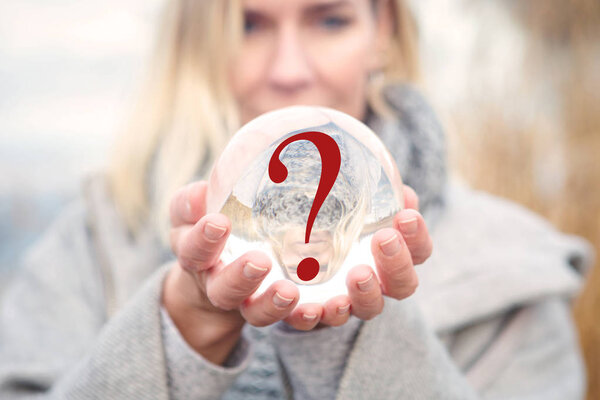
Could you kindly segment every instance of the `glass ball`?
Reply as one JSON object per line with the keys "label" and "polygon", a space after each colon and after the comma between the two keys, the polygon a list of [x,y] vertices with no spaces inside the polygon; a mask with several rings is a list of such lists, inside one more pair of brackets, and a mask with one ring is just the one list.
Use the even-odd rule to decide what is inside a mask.
{"label": "glass ball", "polygon": [[271,259],[273,267],[254,294],[259,295],[278,279],[289,279],[300,289],[300,303],[322,303],[340,294],[347,294],[346,275],[351,268],[360,264],[368,264],[377,274],[370,244],[373,234],[383,227],[393,227],[393,216],[403,208],[402,181],[392,157],[375,133],[360,121],[342,112],[323,107],[307,106],[293,106],[265,113],[244,125],[231,139],[212,168],[207,191],[207,212],[220,212],[230,219],[233,228],[220,258],[226,265],[250,250],[263,250]]}

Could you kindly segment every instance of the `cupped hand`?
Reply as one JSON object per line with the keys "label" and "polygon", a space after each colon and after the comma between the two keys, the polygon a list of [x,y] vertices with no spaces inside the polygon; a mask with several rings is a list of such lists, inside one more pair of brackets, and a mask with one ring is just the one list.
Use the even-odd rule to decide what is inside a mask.
{"label": "cupped hand", "polygon": [[[249,296],[254,293],[272,267],[270,258],[261,251],[249,251],[226,266],[219,258],[231,231],[231,223],[225,214],[215,213],[206,214],[205,200],[207,188],[207,181],[198,181],[190,184],[180,189],[174,196],[170,205],[171,225],[170,240],[173,251],[177,257],[177,261],[170,272],[165,285],[163,300],[171,315],[178,315],[180,321],[193,321],[191,314],[201,315],[205,322],[210,321],[215,336],[230,330],[241,329],[245,321],[256,326],[265,326],[276,322],[287,316],[297,304],[299,297],[299,290],[291,281],[283,280],[275,282],[263,293],[249,302]],[[180,325],[191,324],[193,322],[181,322]]]}
{"label": "cupped hand", "polygon": [[[376,232],[371,241],[371,248],[378,274],[368,265],[359,265],[352,268],[346,278],[348,294],[337,296],[327,301],[324,305],[316,304],[302,304],[297,307],[283,320],[297,329],[309,330],[315,327],[336,326],[344,324],[351,314],[368,321],[382,312],[384,304],[383,295],[400,300],[408,297],[414,293],[418,285],[418,279],[414,266],[423,263],[432,254],[433,244],[424,220],[418,209],[418,196],[408,185],[404,185],[404,196],[405,208],[394,216],[394,228],[385,228]],[[307,314],[314,315],[313,319],[308,321],[302,317]]]}
{"label": "cupped hand", "polygon": [[170,272],[165,288],[164,300],[172,314],[179,313],[181,321],[191,320],[188,314],[190,310],[201,311],[205,319],[210,317],[210,323],[215,326],[214,335],[219,335],[217,326],[227,329],[241,329],[245,321],[255,326],[266,326],[282,320],[298,330],[309,330],[316,327],[343,325],[351,314],[365,320],[371,319],[382,312],[384,295],[399,299],[408,298],[415,290],[419,282],[413,266],[425,261],[432,252],[432,242],[422,217],[418,211],[418,197],[410,187],[404,186],[405,208],[394,217],[394,228],[381,229],[373,236],[371,247],[378,276],[369,265],[359,265],[350,270],[346,279],[349,294],[333,297],[323,305],[311,303],[297,306],[299,298],[299,290],[291,281],[281,280],[274,282],[261,295],[253,295],[272,266],[269,257],[261,251],[250,251],[226,266],[219,258],[231,231],[231,223],[225,215],[218,213],[206,214],[205,201],[207,182],[199,181],[188,185],[177,192],[172,200],[170,210],[172,227],[170,236],[172,248],[177,257],[177,263]]}

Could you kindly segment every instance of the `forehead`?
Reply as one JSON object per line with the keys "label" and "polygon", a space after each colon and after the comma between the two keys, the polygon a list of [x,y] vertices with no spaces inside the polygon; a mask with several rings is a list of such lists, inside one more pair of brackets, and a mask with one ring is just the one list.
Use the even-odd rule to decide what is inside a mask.
{"label": "forehead", "polygon": [[259,11],[271,11],[275,12],[296,11],[302,11],[310,9],[324,9],[342,7],[355,7],[369,0],[243,0],[242,5],[243,3],[244,8]]}

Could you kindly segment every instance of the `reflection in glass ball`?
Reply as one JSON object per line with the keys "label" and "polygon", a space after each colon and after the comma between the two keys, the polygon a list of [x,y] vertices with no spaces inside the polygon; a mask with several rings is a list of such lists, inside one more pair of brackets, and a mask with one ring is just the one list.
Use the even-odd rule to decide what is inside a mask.
{"label": "reflection in glass ball", "polygon": [[[376,135],[363,123],[341,112],[321,107],[295,106],[264,114],[242,127],[234,136],[215,165],[211,174],[207,196],[207,212],[222,212],[231,219],[232,231],[221,257],[226,264],[250,250],[257,249],[266,252],[272,258],[273,268],[256,293],[261,293],[275,280],[288,279],[294,282],[300,289],[300,303],[323,302],[336,295],[346,293],[345,276],[349,269],[363,262],[374,267],[369,238],[379,229],[392,226],[393,217],[402,207],[401,179],[391,157]],[[330,157],[326,152],[321,154],[313,142],[306,140],[293,141],[285,146],[279,155],[279,159],[287,169],[287,177],[280,183],[273,182],[269,175],[269,163],[276,149],[284,140],[300,133],[314,131],[323,133],[335,140],[341,156],[339,171],[321,206],[317,210],[308,240],[307,222],[322,176],[322,157]],[[302,260],[311,257],[319,263],[317,269],[309,280],[299,275],[298,266]]]}

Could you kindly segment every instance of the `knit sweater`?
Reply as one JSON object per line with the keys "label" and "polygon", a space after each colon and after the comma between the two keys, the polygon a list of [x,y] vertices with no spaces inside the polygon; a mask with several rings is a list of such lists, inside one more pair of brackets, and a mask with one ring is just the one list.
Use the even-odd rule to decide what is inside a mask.
{"label": "knit sweater", "polygon": [[417,268],[420,284],[416,294],[401,301],[386,297],[383,312],[367,322],[352,318],[347,325],[297,333],[282,322],[261,328],[245,325],[241,339],[223,367],[211,364],[187,345],[161,306],[162,285],[173,261],[150,229],[134,238],[127,235],[101,175],[87,179],[82,196],[67,207],[38,243],[24,255],[22,265],[6,294],[0,319],[0,398],[128,398],[161,399],[172,398],[279,399],[283,398],[390,399],[404,398],[419,399],[581,399],[585,386],[585,373],[569,307],[594,259],[591,247],[584,239],[558,232],[549,223],[519,205],[473,190],[454,178],[445,189],[443,212],[426,214],[435,249],[431,257]]}

